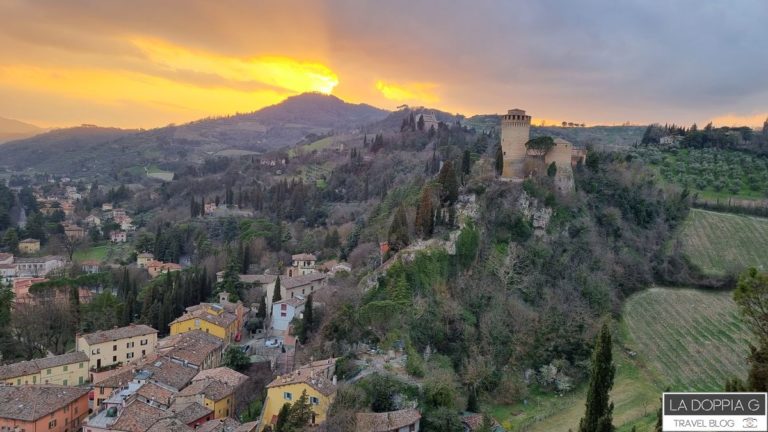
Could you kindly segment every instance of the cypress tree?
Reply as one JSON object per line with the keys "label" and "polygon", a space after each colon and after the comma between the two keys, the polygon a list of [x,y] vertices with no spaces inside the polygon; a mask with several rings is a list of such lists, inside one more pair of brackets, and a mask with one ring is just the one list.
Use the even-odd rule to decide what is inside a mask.
{"label": "cypress tree", "polygon": [[281,285],[280,276],[278,275],[275,282],[273,294],[272,299],[272,304],[281,300],[282,300],[281,293]]}
{"label": "cypress tree", "polygon": [[495,167],[497,175],[501,175],[503,172],[504,163],[503,156],[503,151],[501,146],[500,145],[497,149],[495,159]]}
{"label": "cypress tree", "polygon": [[285,429],[287,429],[288,418],[290,413],[290,403],[285,403],[281,408],[278,414],[274,430],[274,432],[286,432]]}
{"label": "cypress tree", "polygon": [[592,368],[587,396],[585,416],[581,420],[579,426],[579,432],[613,432],[615,429],[612,423],[613,403],[609,401],[611,388],[612,388],[616,369],[612,359],[612,343],[610,331],[608,324],[604,323],[597,337],[592,359]]}
{"label": "cypress tree", "polygon": [[309,333],[312,329],[313,325],[313,318],[312,293],[307,298],[305,304],[303,315],[303,319],[300,333],[299,338],[302,344],[306,343]]}
{"label": "cypress tree", "polygon": [[401,204],[396,211],[389,231],[388,240],[391,249],[395,251],[400,250],[408,245],[410,241],[408,230],[408,224],[405,209]]}
{"label": "cypress tree", "polygon": [[262,295],[260,301],[259,309],[257,312],[256,317],[262,319],[266,318],[267,313],[266,296],[267,295]]}
{"label": "cypress tree", "polygon": [[455,170],[451,161],[446,161],[438,174],[438,181],[441,185],[441,189],[440,194],[441,202],[451,204],[455,203],[458,198],[458,183]]}
{"label": "cypress tree", "polygon": [[415,226],[417,233],[423,238],[427,238],[432,235],[434,227],[434,214],[432,202],[432,194],[431,189],[428,184],[422,190],[416,213]]}
{"label": "cypress tree", "polygon": [[471,387],[467,403],[467,408],[466,408],[468,412],[475,413],[479,412],[479,404],[477,398],[476,389],[472,388]]}
{"label": "cypress tree", "polygon": [[466,175],[470,174],[471,166],[471,157],[470,152],[469,150],[465,150],[463,154],[462,161],[462,173]]}

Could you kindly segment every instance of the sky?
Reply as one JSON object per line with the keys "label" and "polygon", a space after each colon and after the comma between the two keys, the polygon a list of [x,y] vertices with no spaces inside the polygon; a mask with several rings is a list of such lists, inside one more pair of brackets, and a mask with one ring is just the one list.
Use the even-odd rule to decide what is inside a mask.
{"label": "sky", "polygon": [[759,125],[768,117],[768,2],[761,0],[598,0],[539,0],[533,1],[493,0],[279,0],[0,0],[0,115],[46,127],[61,127],[86,123],[108,126],[149,128],[207,117],[253,111],[306,91],[328,92],[349,102],[369,104],[391,110],[400,105],[426,106],[464,115],[502,113],[511,108],[525,108],[536,122],[601,124],[694,123]]}

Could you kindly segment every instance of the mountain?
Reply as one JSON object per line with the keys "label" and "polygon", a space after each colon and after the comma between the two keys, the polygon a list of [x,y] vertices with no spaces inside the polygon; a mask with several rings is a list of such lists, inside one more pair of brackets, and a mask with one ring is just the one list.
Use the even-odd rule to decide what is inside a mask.
{"label": "mountain", "polygon": [[45,130],[34,125],[15,120],[0,117],[0,144],[9,141],[29,137],[44,132]]}
{"label": "mountain", "polygon": [[332,131],[354,130],[385,118],[390,112],[368,105],[347,103],[334,96],[312,93],[306,93],[288,98],[282,102],[251,113],[204,119],[181,125],[174,125],[148,130],[128,130],[87,126],[58,130],[30,138],[7,143],[3,147],[3,157],[0,164],[12,170],[32,170],[58,174],[70,174],[81,172],[92,174],[114,175],[123,170],[138,172],[140,167],[158,164],[170,170],[190,162],[200,162],[211,155],[224,150],[245,150],[255,152],[267,152],[291,146],[310,134],[326,134]]}

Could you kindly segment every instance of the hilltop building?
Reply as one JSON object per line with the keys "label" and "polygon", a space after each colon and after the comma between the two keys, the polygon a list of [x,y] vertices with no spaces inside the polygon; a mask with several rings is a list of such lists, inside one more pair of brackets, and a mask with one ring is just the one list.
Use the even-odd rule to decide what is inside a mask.
{"label": "hilltop building", "polygon": [[243,326],[247,310],[240,302],[235,303],[229,302],[227,293],[220,293],[219,303],[204,303],[186,308],[186,313],[172,322],[169,327],[171,336],[198,330],[209,333],[227,343],[239,341],[241,336],[240,332]]}
{"label": "hilltop building", "polygon": [[554,138],[555,146],[544,154],[527,150],[526,145],[530,139],[530,132],[531,118],[523,109],[510,109],[507,114],[501,116],[501,144],[503,155],[503,162],[502,177],[518,181],[538,172],[545,172],[550,163],[555,163],[557,170],[555,181],[558,190],[563,191],[573,190],[573,171],[572,167],[586,159],[586,149],[575,147],[572,143],[560,138]]}
{"label": "hilltop building", "polygon": [[78,337],[76,343],[76,350],[85,352],[89,357],[89,370],[98,372],[106,368],[112,368],[123,364],[132,362],[155,353],[157,342],[157,330],[145,325],[138,325],[132,324],[128,326],[86,334]]}
{"label": "hilltop building", "polygon": [[18,245],[19,252],[22,254],[33,254],[39,252],[40,248],[40,242],[38,239],[26,238],[28,239],[21,240]]}
{"label": "hilltop building", "polygon": [[0,382],[9,385],[48,384],[67,386],[83,385],[88,378],[88,357],[85,353],[76,351],[71,353],[26,361],[0,366]]}
{"label": "hilltop building", "polygon": [[315,255],[303,253],[301,254],[292,255],[292,265],[286,269],[286,275],[289,277],[294,277],[301,276],[317,272],[316,268],[316,263],[317,259]]}
{"label": "hilltop building", "polygon": [[317,361],[304,366],[289,374],[278,377],[267,385],[267,395],[260,418],[258,432],[262,431],[268,426],[275,426],[280,409],[286,403],[294,403],[305,391],[313,413],[311,424],[318,425],[325,422],[329,408],[336,394],[337,386],[335,371],[335,359],[330,359]]}

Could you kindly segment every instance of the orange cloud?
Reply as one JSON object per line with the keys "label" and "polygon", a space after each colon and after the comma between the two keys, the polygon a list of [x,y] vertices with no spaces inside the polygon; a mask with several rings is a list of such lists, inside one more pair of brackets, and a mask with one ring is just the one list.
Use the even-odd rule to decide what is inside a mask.
{"label": "orange cloud", "polygon": [[384,97],[390,100],[401,102],[411,101],[415,102],[432,103],[437,102],[441,99],[435,92],[438,86],[436,83],[428,83],[418,82],[402,84],[387,82],[380,80],[376,82],[376,87]]}
{"label": "orange cloud", "polygon": [[768,118],[768,113],[761,113],[759,114],[749,115],[727,114],[710,119],[714,125],[721,126],[746,126],[755,127],[762,126],[764,121]]}
{"label": "orange cloud", "polygon": [[338,84],[338,76],[327,67],[317,62],[305,62],[290,58],[277,56],[263,56],[251,58],[240,58],[193,50],[156,39],[135,38],[130,41],[153,63],[170,69],[217,75],[225,79],[240,82],[256,82],[266,84],[299,93],[314,91],[330,94]]}
{"label": "orange cloud", "polygon": [[14,88],[61,95],[70,98],[103,105],[116,105],[128,103],[148,105],[159,111],[178,113],[180,120],[191,115],[197,116],[251,111],[260,107],[278,102],[291,94],[270,89],[254,91],[243,91],[225,88],[199,87],[182,82],[139,73],[106,69],[64,68],[51,69],[25,65],[0,66],[0,88],[6,83]]}

